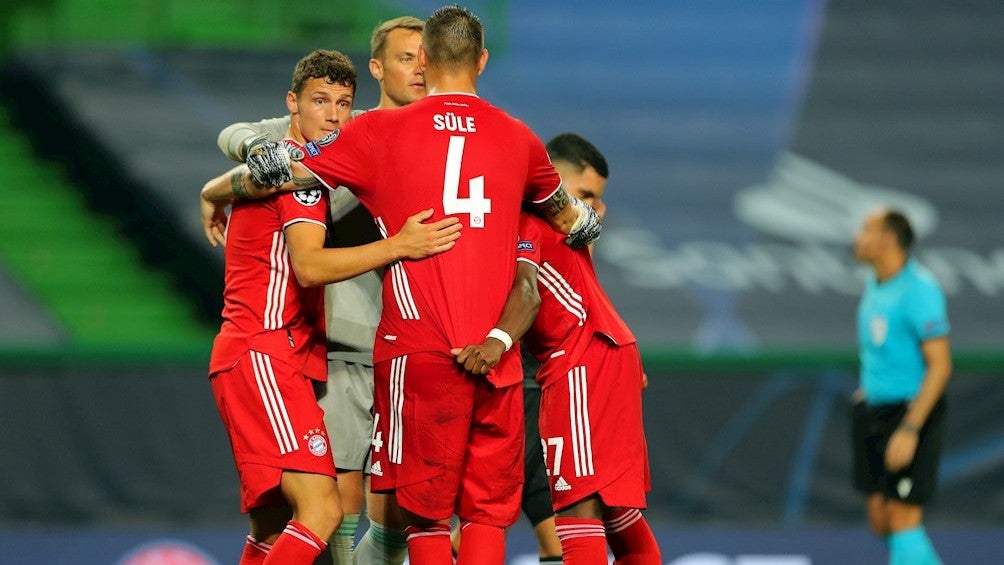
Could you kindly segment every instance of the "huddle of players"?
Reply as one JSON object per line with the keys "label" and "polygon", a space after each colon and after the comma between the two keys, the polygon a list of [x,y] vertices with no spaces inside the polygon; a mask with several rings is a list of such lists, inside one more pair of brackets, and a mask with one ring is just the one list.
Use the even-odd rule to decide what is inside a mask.
{"label": "huddle of players", "polygon": [[[335,563],[348,563],[362,494],[360,442],[340,435],[347,426],[370,454],[371,490],[393,496],[369,500],[371,527],[354,556],[355,563],[401,563],[404,555],[396,515],[399,507],[413,564],[452,564],[448,521],[457,514],[462,528],[458,563],[504,563],[504,530],[518,519],[523,472],[522,373],[516,340],[520,339],[540,363],[540,439],[564,563],[606,563],[608,543],[618,563],[660,564],[659,549],[641,513],[649,486],[647,451],[641,417],[642,367],[634,338],[597,283],[588,245],[599,235],[600,193],[588,206],[567,194],[540,141],[524,126],[475,95],[476,79],[488,61],[479,20],[463,8],[439,9],[422,28],[419,19],[399,18],[376,27],[370,71],[381,84],[381,106],[349,121],[356,74],[349,61],[336,52],[316,51],[299,62],[287,100],[291,118],[282,143],[274,143],[284,122],[234,125],[220,134],[221,149],[249,163],[207,183],[202,198],[203,221],[209,241],[227,245],[224,323],[215,345],[209,373],[221,415],[230,435],[241,480],[243,510],[251,515],[251,530],[241,563],[311,563],[330,542]],[[319,285],[370,275],[383,266],[382,317],[374,332],[349,340],[329,318],[326,337]],[[566,133],[547,146],[556,162],[605,181],[606,165],[591,143]],[[338,237],[344,219],[360,200],[372,214],[381,238],[355,247],[324,247],[330,226]],[[339,286],[327,288],[328,317],[351,321],[335,307]],[[328,406],[322,415],[313,385],[327,381]],[[344,440],[353,452],[343,464],[338,447]],[[372,359],[362,343],[366,337],[375,342]],[[329,346],[327,371],[322,363],[326,341]],[[366,391],[375,396],[372,417]]]}

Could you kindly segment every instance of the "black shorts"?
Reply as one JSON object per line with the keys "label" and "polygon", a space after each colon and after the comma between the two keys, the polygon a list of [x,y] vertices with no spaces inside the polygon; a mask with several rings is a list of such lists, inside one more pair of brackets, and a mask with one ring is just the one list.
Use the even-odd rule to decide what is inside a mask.
{"label": "black shorts", "polygon": [[540,387],[524,387],[525,426],[526,430],[524,463],[525,479],[522,497],[522,508],[531,524],[535,527],[544,520],[554,516],[543,452],[539,431],[538,423],[541,392]]}
{"label": "black shorts", "polygon": [[884,461],[887,442],[900,423],[908,408],[906,403],[878,405],[869,405],[862,401],[853,406],[854,485],[858,490],[868,494],[883,493],[887,498],[919,505],[925,504],[934,494],[943,439],[945,401],[943,397],[935,406],[924,425],[919,432],[917,449],[912,463],[898,473],[887,472]]}

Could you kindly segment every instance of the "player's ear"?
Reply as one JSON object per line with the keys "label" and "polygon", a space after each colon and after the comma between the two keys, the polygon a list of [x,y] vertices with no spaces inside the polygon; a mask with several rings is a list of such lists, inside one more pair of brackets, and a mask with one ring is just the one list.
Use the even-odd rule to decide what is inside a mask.
{"label": "player's ear", "polygon": [[287,108],[291,116],[298,113],[298,108],[297,97],[295,93],[291,91],[287,92],[286,102]]}
{"label": "player's ear", "polygon": [[373,78],[378,81],[381,81],[383,77],[383,72],[382,63],[377,59],[371,58],[369,62],[369,70]]}
{"label": "player's ear", "polygon": [[427,67],[427,56],[423,45],[419,44],[417,55],[419,67],[421,71],[425,71]]}
{"label": "player's ear", "polygon": [[479,76],[484,70],[486,66],[489,56],[488,50],[483,48],[481,54],[479,58],[477,75]]}

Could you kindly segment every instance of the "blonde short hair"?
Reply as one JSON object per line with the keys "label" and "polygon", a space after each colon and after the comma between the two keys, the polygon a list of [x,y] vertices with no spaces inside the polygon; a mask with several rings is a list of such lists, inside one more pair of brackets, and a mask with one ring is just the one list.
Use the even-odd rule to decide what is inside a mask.
{"label": "blonde short hair", "polygon": [[402,16],[380,23],[374,30],[371,37],[371,58],[376,59],[382,59],[386,47],[387,37],[390,32],[396,29],[403,29],[415,31],[421,34],[424,30],[424,22],[416,17],[410,16]]}

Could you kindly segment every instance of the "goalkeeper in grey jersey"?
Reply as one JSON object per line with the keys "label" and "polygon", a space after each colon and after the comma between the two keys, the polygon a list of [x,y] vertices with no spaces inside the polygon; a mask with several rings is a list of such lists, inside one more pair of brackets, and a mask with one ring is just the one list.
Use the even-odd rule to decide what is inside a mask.
{"label": "goalkeeper in grey jersey", "polygon": [[[407,545],[394,496],[368,493],[364,486],[373,431],[373,345],[376,328],[380,318],[382,277],[380,272],[372,271],[325,288],[325,307],[328,347],[328,382],[319,402],[325,412],[325,422],[330,434],[332,453],[338,466],[338,485],[344,512],[343,522],[329,543],[334,565],[400,565],[404,561]],[[380,84],[380,109],[401,107],[425,96],[424,78],[416,60],[424,26],[421,20],[407,16],[385,21],[375,28],[371,42],[370,72]],[[328,246],[341,247],[360,245],[379,239],[380,235],[371,215],[345,187],[330,192],[333,229],[328,230]],[[230,159],[243,162],[251,148],[265,140],[277,141],[285,137],[289,124],[289,117],[229,125],[218,136],[218,146]],[[353,543],[365,493],[370,527],[355,549]]]}

